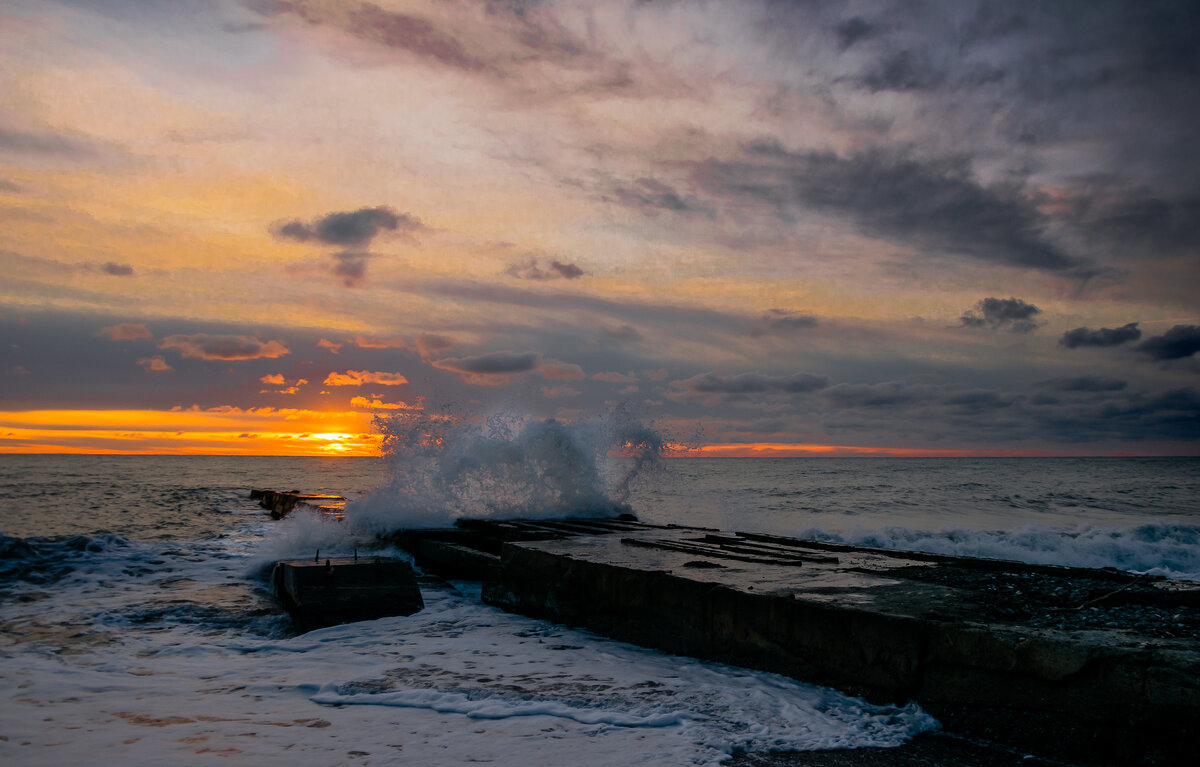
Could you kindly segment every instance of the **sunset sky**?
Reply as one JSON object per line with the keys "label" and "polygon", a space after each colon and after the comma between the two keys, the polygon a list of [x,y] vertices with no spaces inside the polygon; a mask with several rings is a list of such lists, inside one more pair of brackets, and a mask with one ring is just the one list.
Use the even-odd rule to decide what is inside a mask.
{"label": "sunset sky", "polygon": [[0,16],[0,452],[369,453],[376,449],[372,418],[405,409],[469,406],[577,420],[622,406],[711,455],[1200,454],[1200,4],[1173,2],[963,2],[581,1],[3,0]]}

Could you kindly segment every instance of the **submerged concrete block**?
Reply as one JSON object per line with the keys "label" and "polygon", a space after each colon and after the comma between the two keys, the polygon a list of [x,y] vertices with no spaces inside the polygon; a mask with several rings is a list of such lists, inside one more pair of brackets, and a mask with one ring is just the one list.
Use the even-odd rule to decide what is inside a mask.
{"label": "submerged concrete block", "polygon": [[276,564],[273,577],[276,593],[301,633],[337,624],[399,615],[409,615],[423,609],[423,602],[413,569],[407,561],[391,558],[363,557],[282,561]]}

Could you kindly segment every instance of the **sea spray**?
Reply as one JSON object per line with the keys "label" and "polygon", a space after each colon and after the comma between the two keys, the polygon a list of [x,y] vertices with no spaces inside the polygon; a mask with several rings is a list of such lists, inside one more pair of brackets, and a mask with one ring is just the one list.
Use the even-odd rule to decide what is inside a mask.
{"label": "sea spray", "polygon": [[567,422],[553,418],[537,419],[507,411],[479,414],[443,409],[401,412],[378,419],[389,478],[383,486],[347,506],[347,518],[355,527],[379,531],[446,525],[461,517],[494,517],[612,516],[630,510],[626,504],[633,480],[659,464],[665,442],[661,434],[624,409],[615,409],[599,419]]}

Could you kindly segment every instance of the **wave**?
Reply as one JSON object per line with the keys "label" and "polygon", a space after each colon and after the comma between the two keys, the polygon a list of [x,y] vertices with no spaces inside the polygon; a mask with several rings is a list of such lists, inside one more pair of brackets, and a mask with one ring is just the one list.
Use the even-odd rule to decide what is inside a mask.
{"label": "wave", "polygon": [[1200,581],[1200,525],[1157,523],[1123,527],[1101,527],[1083,524],[1071,527],[1027,525],[1008,530],[979,530],[951,527],[931,531],[892,526],[868,530],[856,529],[846,532],[831,532],[812,527],[797,533],[798,538],[909,551],[1089,568],[1111,568],[1174,578]]}
{"label": "wave", "polygon": [[346,518],[357,526],[378,531],[445,525],[460,517],[503,517],[610,516],[630,511],[626,503],[633,478],[657,464],[665,443],[661,434],[620,409],[601,419],[568,423],[551,418],[539,420],[506,412],[484,416],[470,413],[406,411],[378,420],[389,477],[386,485],[347,505]]}
{"label": "wave", "polygon": [[0,534],[0,585],[7,585],[19,581],[41,585],[54,583],[74,571],[79,562],[92,556],[112,549],[124,547],[131,543],[126,538],[111,534],[20,538]]}

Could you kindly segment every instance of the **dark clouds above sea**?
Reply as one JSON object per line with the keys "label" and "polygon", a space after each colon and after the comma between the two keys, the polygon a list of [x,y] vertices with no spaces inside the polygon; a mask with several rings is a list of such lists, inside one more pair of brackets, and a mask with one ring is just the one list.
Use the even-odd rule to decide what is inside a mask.
{"label": "dark clouds above sea", "polygon": [[[391,399],[508,402],[537,415],[569,418],[623,404],[677,428],[698,426],[723,440],[953,448],[1195,452],[1200,356],[1200,162],[1194,140],[1200,112],[1200,5],[1159,0],[885,0],[854,2],[762,0],[434,1],[211,0],[149,4],[123,0],[15,0],[0,11],[0,48],[9,75],[0,85],[0,320],[11,338],[0,357],[7,408],[71,409],[95,407],[341,407],[381,400],[366,381],[404,378]],[[322,387],[334,375],[365,388]]]}

